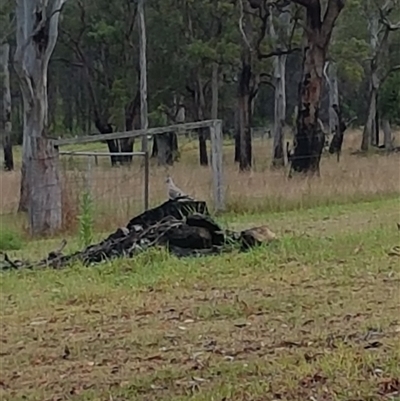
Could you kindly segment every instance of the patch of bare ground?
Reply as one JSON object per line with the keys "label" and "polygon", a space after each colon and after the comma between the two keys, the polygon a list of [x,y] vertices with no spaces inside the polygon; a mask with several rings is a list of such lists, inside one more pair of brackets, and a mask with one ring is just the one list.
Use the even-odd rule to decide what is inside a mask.
{"label": "patch of bare ground", "polygon": [[[394,221],[395,201],[388,201],[329,208],[330,219],[325,219],[326,210],[308,211],[308,220],[302,214],[274,215],[272,228],[278,227],[281,239],[273,245],[244,254],[229,254],[211,258],[178,260],[160,251],[148,252],[133,260],[121,260],[95,267],[84,268],[77,266],[61,271],[14,272],[1,275],[1,361],[0,398],[6,401],[31,400],[172,400],[372,400],[393,400],[400,396],[399,382],[400,374],[400,258],[392,249],[399,244],[399,232]],[[300,222],[294,233],[285,233],[289,220]],[[309,228],[301,226],[311,219],[314,226],[309,236],[301,235]]]}

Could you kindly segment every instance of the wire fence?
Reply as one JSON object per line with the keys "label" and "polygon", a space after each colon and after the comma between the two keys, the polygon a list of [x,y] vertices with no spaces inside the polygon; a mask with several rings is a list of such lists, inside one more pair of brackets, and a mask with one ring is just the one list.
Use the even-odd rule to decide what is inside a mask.
{"label": "wire fence", "polygon": [[[349,133],[345,138],[343,159],[338,164],[334,158],[323,155],[321,162],[321,176],[318,180],[308,179],[288,179],[288,167],[281,169],[271,169],[273,140],[266,129],[263,135],[253,135],[253,147],[252,170],[240,173],[238,165],[234,160],[235,140],[225,136],[221,153],[223,164],[223,189],[228,209],[232,211],[276,211],[356,199],[398,191],[398,181],[384,177],[398,176],[398,159],[395,155],[384,158],[380,156],[355,157],[350,154],[358,148],[362,132]],[[132,217],[145,210],[145,177],[144,158],[139,151],[131,153],[132,163],[111,167],[110,156],[105,142],[97,142],[90,145],[70,145],[60,148],[60,171],[62,180],[63,226],[76,233],[82,211],[82,195],[89,192],[92,203],[92,210],[95,230],[105,232],[126,224]],[[208,166],[200,166],[198,133],[192,130],[178,136],[179,155],[172,165],[159,165],[157,158],[150,158],[148,182],[149,207],[156,206],[168,199],[165,181],[167,175],[173,177],[175,184],[192,197],[206,201],[212,210],[215,204],[215,179],[211,141],[207,139]],[[13,226],[22,224],[23,215],[17,214],[20,191],[20,151],[16,149],[16,172],[0,172],[1,202],[0,206],[1,224]],[[286,135],[289,141],[292,136]],[[26,219],[23,224],[27,227]]]}
{"label": "wire fence", "polygon": [[64,228],[76,228],[83,206],[84,195],[89,196],[91,204],[91,212],[95,229],[102,230],[117,224],[127,224],[127,218],[139,213],[148,207],[148,190],[149,184],[145,164],[146,155],[142,152],[131,152],[119,153],[118,156],[132,157],[132,163],[122,166],[111,168],[107,160],[115,154],[107,152],[60,152],[62,191],[62,199],[63,221]]}

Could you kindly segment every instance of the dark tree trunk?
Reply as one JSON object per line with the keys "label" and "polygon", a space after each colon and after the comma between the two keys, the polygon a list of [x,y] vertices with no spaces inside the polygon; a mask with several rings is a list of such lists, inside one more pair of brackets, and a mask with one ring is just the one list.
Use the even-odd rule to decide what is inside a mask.
{"label": "dark tree trunk", "polygon": [[321,19],[321,9],[320,0],[307,2],[297,1],[306,7],[307,18],[305,31],[306,41],[303,50],[302,77],[299,86],[299,104],[296,124],[295,143],[295,147],[290,170],[301,173],[315,173],[319,174],[319,166],[324,143],[324,135],[318,123],[321,95],[323,71],[326,59],[326,54],[329,44],[334,24],[344,4],[342,0],[329,0],[326,12],[322,22]]}
{"label": "dark tree trunk", "polygon": [[173,133],[166,133],[164,134],[156,135],[155,137],[157,144],[157,149],[158,165],[173,165],[174,161],[173,152],[174,135],[177,135]]}
{"label": "dark tree trunk", "polygon": [[331,141],[329,148],[329,154],[337,154],[337,160],[339,163],[342,149],[343,141],[344,137],[344,133],[347,128],[346,124],[343,120],[342,114],[340,109],[338,105],[334,105],[333,108],[337,116],[337,123],[334,129],[334,134]]}
{"label": "dark tree trunk", "polygon": [[235,144],[234,161],[235,163],[239,163],[240,157],[240,139],[239,120],[239,112],[238,107],[235,108],[234,117],[234,136]]}
{"label": "dark tree trunk", "polygon": [[4,159],[4,169],[7,171],[13,171],[14,169],[14,164],[13,153],[12,144],[10,138],[7,136],[4,141],[3,145]]}
{"label": "dark tree trunk", "polygon": [[200,165],[203,166],[208,166],[208,162],[207,145],[206,141],[207,137],[207,129],[201,128],[198,130],[199,142],[199,149]]}
{"label": "dark tree trunk", "polygon": [[240,133],[238,129],[236,129],[235,132],[235,148],[234,161],[237,163],[239,163],[240,159]]}
{"label": "dark tree trunk", "polygon": [[[199,72],[197,70],[196,75],[196,83],[194,93],[194,105],[196,117],[196,121],[200,121],[204,120],[206,113],[206,109],[205,98],[204,94],[205,86]],[[198,129],[199,147],[199,160],[201,166],[208,166],[207,141],[207,136],[208,130],[203,128]]]}
{"label": "dark tree trunk", "polygon": [[[238,101],[238,107],[239,149],[240,149],[239,156],[239,167],[241,171],[250,170],[252,163],[252,153],[251,130],[251,81],[252,73],[250,59],[250,54],[247,54],[242,57],[242,67],[239,76]],[[247,49],[245,52],[248,53]]]}
{"label": "dark tree trunk", "polygon": [[[113,130],[111,124],[102,122],[97,119],[95,119],[95,125],[98,130],[101,134],[108,134],[113,132]],[[107,140],[106,142],[110,153],[119,153],[119,148],[118,144],[116,140]],[[116,155],[112,155],[110,156],[111,164],[113,167],[117,165],[120,158]]]}
{"label": "dark tree trunk", "polygon": [[[138,90],[134,99],[128,105],[125,110],[125,127],[126,131],[130,131],[140,128],[140,118],[139,114],[140,104],[140,91]],[[124,138],[119,140],[120,150],[125,153],[132,153],[134,146],[134,138]],[[127,156],[120,156],[119,160],[122,165],[127,165],[131,164],[132,160],[132,156],[131,155]]]}
{"label": "dark tree trunk", "polygon": [[4,131],[3,135],[4,169],[11,172],[14,168],[14,164],[12,144],[11,136],[12,134],[11,109],[11,97],[10,82],[9,63],[10,47],[7,43],[3,43],[0,47],[0,75],[2,75],[2,84],[3,100],[2,104],[3,118],[3,127]]}
{"label": "dark tree trunk", "polygon": [[158,154],[158,150],[157,139],[155,135],[153,138],[153,144],[151,158],[156,158]]}

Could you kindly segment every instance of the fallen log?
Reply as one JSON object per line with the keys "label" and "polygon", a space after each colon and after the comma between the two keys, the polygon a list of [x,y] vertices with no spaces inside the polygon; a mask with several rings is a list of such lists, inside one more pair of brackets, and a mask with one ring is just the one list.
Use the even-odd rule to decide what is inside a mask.
{"label": "fallen log", "polygon": [[198,201],[180,199],[170,200],[155,208],[144,212],[130,220],[126,227],[119,228],[113,233],[97,244],[93,244],[81,251],[66,255],[61,253],[66,244],[64,240],[57,251],[51,252],[46,258],[36,262],[31,262],[12,260],[5,253],[4,260],[0,265],[1,270],[8,270],[26,268],[30,269],[45,268],[62,268],[76,262],[90,265],[117,258],[126,257],[131,258],[140,252],[155,246],[161,246],[166,248],[173,254],[179,257],[198,256],[216,254],[236,248],[243,251],[274,239],[274,234],[266,227],[259,227],[239,232],[225,231],[213,220],[209,214],[206,203]]}

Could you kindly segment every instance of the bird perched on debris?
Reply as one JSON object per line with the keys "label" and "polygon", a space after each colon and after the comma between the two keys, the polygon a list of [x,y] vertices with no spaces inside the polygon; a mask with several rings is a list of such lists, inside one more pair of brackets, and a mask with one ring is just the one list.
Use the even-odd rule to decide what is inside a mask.
{"label": "bird perched on debris", "polygon": [[168,196],[170,200],[174,200],[179,198],[183,198],[193,200],[193,198],[192,198],[175,185],[171,177],[167,175],[166,181],[165,181],[167,185],[167,190]]}

